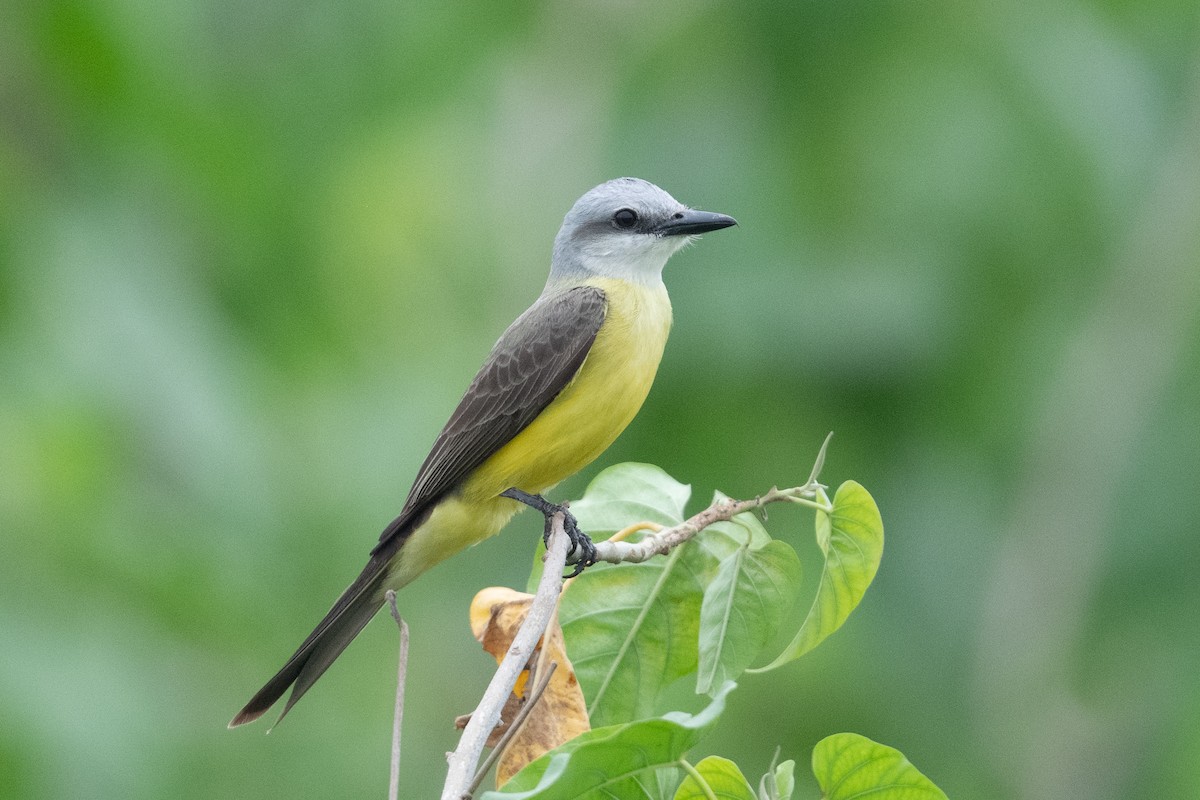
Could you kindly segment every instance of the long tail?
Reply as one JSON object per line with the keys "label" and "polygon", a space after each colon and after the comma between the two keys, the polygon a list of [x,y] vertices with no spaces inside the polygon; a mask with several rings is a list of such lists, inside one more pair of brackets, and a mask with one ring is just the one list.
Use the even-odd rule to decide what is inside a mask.
{"label": "long tail", "polygon": [[279,718],[280,721],[361,631],[383,604],[383,585],[389,553],[380,553],[371,558],[363,572],[341,595],[326,615],[278,673],[259,690],[228,725],[232,728],[258,719],[294,684],[291,694]]}

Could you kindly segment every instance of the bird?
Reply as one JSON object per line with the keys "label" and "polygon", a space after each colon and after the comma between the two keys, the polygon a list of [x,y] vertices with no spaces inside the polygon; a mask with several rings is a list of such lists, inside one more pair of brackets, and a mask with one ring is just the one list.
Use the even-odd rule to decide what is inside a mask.
{"label": "bird", "polygon": [[[524,503],[549,516],[565,507],[545,500],[542,494],[591,463],[617,438],[639,411],[655,377],[672,323],[672,308],[661,274],[669,258],[698,235],[738,224],[731,216],[691,209],[651,182],[627,177],[608,181],[589,190],[572,206],[554,240],[549,275],[540,296],[500,336],[424,460],[398,516],[382,532],[363,570],[279,671],[263,685],[229,723],[230,729],[258,719],[292,688],[277,725],[383,606],[387,590],[399,589],[436,564],[500,531]],[[577,572],[595,555],[591,543],[567,515],[573,551],[579,547]]]}

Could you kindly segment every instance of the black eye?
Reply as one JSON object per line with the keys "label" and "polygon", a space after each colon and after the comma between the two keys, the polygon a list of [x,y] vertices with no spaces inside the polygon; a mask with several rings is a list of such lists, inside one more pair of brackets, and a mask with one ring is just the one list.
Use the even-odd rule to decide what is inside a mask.
{"label": "black eye", "polygon": [[638,214],[632,209],[626,208],[622,208],[614,213],[613,218],[613,222],[618,228],[625,229],[630,229],[638,222]]}

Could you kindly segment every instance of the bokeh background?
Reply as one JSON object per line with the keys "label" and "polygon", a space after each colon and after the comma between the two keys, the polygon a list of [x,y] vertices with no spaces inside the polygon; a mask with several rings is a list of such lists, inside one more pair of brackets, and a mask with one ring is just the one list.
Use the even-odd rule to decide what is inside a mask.
{"label": "bokeh background", "polygon": [[[560,490],[576,496],[601,466],[631,459],[658,463],[705,499],[717,488],[737,496],[804,479],[823,435],[836,431],[824,477],[861,480],[881,505],[889,539],[879,578],[845,630],[783,672],[745,678],[707,751],[732,756],[756,781],[777,747],[801,764],[801,797],[817,796],[806,766],[816,740],[849,729],[899,748],[954,798],[1196,797],[1200,747],[1200,492],[1200,7],[1192,0],[683,2],[305,2],[4,0],[0,38],[0,794],[4,797],[359,797],[385,794],[394,670],[394,628],[378,619],[280,729],[224,730],[232,713],[277,668],[359,568],[379,529],[397,512],[420,460],[494,338],[538,294],[560,217],[583,190],[620,174],[650,178],[690,205],[733,214],[742,222],[675,257],[666,273],[678,317],[658,381],[641,415],[599,463]],[[413,631],[402,793],[429,797],[441,784],[452,716],[470,710],[491,667],[466,629],[466,603],[485,584],[523,585],[540,522],[524,515],[503,535],[440,567],[400,595]],[[819,567],[808,513],[781,509],[769,527],[801,548],[810,596]]]}

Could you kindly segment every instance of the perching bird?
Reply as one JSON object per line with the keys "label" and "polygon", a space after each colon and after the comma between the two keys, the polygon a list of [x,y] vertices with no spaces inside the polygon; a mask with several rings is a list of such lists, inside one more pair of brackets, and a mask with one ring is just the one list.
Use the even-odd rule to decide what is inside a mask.
{"label": "perching bird", "polygon": [[[525,502],[548,514],[559,509],[539,495],[589,464],[614,441],[640,409],[656,373],[672,321],[671,305],[660,275],[667,260],[695,235],[737,224],[730,216],[688,209],[651,182],[623,177],[597,186],[582,196],[571,209],[555,239],[549,276],[541,295],[500,337],[425,459],[399,516],[384,530],[366,566],[295,653],[230,722],[231,728],[257,719],[294,685],[280,719],[293,707],[383,605],[386,591],[404,586],[433,565],[498,532]],[[583,549],[581,564],[589,562],[590,541],[576,532],[572,540]]]}

